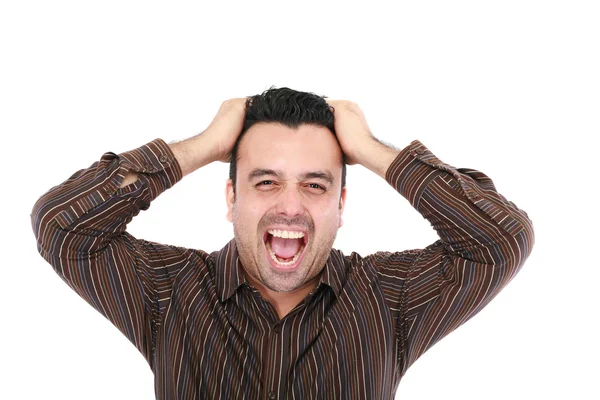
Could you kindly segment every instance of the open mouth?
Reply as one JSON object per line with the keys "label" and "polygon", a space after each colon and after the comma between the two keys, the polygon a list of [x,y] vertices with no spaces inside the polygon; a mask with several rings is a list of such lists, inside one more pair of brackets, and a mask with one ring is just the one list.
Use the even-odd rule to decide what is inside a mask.
{"label": "open mouth", "polygon": [[308,234],[300,231],[288,230],[270,229],[265,233],[263,238],[267,255],[274,267],[278,269],[293,269],[298,266],[301,260],[308,241]]}

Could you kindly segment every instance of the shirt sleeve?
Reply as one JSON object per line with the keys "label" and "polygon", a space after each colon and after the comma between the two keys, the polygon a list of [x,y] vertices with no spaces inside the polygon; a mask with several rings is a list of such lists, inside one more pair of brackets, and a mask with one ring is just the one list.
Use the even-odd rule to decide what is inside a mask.
{"label": "shirt sleeve", "polygon": [[[142,210],[148,209],[152,200],[183,178],[180,166],[168,145],[159,138],[141,147],[118,155],[111,152],[106,153],[88,168],[80,170],[62,183],[52,188],[35,203],[31,215],[32,226],[37,240],[38,251],[64,281],[94,308],[113,323],[142,353],[151,366],[156,338],[156,326],[160,323],[162,298],[168,295],[173,280],[189,255],[186,249],[136,239],[126,232],[126,225]],[[119,187],[130,170],[138,172],[138,180],[122,188]]]}
{"label": "shirt sleeve", "polygon": [[535,241],[533,225],[527,214],[497,191],[491,179],[482,172],[467,168],[458,168],[443,162],[417,139],[400,152],[387,170],[386,179],[435,229],[440,239],[424,249],[399,252],[378,252],[372,256],[390,308],[398,318],[396,332],[400,344],[398,358],[400,370],[403,375],[412,363],[437,342],[476,314],[492,300],[519,271],[530,254]]}

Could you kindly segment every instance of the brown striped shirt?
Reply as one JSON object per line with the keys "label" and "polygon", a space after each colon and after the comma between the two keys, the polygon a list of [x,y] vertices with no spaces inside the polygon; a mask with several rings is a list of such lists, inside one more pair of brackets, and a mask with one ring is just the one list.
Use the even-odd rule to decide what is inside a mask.
{"label": "brown striped shirt", "polygon": [[[139,148],[122,154],[106,153],[88,168],[79,171],[41,197],[34,206],[31,217],[39,252],[71,288],[119,329],[140,351],[154,372],[156,399],[392,399],[401,379],[411,364],[435,343],[479,312],[518,273],[534,246],[534,229],[528,214],[497,192],[491,179],[477,170],[453,167],[441,161],[417,139],[400,152],[387,171],[386,180],[434,227],[440,239],[423,249],[375,253],[364,257],[332,249],[317,288],[280,321],[274,308],[245,279],[233,239],[220,250],[211,253],[136,239],[126,231],[127,223],[156,198],[182,178],[181,168],[167,144],[159,138]],[[118,188],[130,168],[139,173],[139,180],[123,188]]]}

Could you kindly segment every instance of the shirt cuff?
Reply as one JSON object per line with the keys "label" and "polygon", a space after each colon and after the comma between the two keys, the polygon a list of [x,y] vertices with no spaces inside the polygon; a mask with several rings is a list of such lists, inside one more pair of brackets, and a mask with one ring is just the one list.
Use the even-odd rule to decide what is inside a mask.
{"label": "shirt cuff", "polygon": [[[121,173],[118,174],[119,178],[113,181],[104,188],[107,194],[124,194],[136,188],[144,178],[148,179],[151,183],[147,186],[150,191],[150,201],[154,199],[161,193],[168,189],[181,180],[183,176],[181,168],[174,154],[168,145],[164,140],[158,138],[138,148],[116,155],[113,153],[106,153],[104,157],[118,157],[120,161]],[[119,188],[128,171],[134,171],[138,173],[138,180],[132,184],[123,188]]]}
{"label": "shirt cuff", "polygon": [[[429,182],[438,176],[443,172],[438,167],[444,163],[431,153],[427,147],[422,144],[419,140],[413,140],[409,145],[402,149],[395,159],[391,163],[386,172],[386,181],[411,203],[414,208],[419,209],[419,203],[422,194]],[[455,167],[445,164],[450,169]]]}
{"label": "shirt cuff", "polygon": [[[130,206],[127,212],[135,214],[136,209],[145,210],[149,208],[151,201],[182,179],[182,173],[179,163],[168,145],[161,139],[156,139],[140,147],[117,155],[112,152],[104,153],[99,162],[95,163],[91,168],[76,173],[80,182],[78,187],[71,191],[72,202],[64,205],[64,209],[57,214],[56,220],[61,227],[65,228],[77,221],[90,211],[110,201],[117,201],[127,198],[136,200],[127,202]],[[123,188],[119,187],[130,170],[138,173],[137,180]]]}

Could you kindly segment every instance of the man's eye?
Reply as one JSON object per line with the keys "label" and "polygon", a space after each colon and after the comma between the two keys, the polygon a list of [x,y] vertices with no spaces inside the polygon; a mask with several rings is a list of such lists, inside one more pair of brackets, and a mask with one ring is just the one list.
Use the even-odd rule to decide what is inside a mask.
{"label": "man's eye", "polygon": [[267,180],[266,181],[262,181],[257,185],[262,186],[270,185],[274,182],[273,181]]}
{"label": "man's eye", "polygon": [[321,185],[313,183],[311,183],[307,185],[309,186],[309,187],[313,189],[317,189],[323,191],[325,191],[325,188]]}

